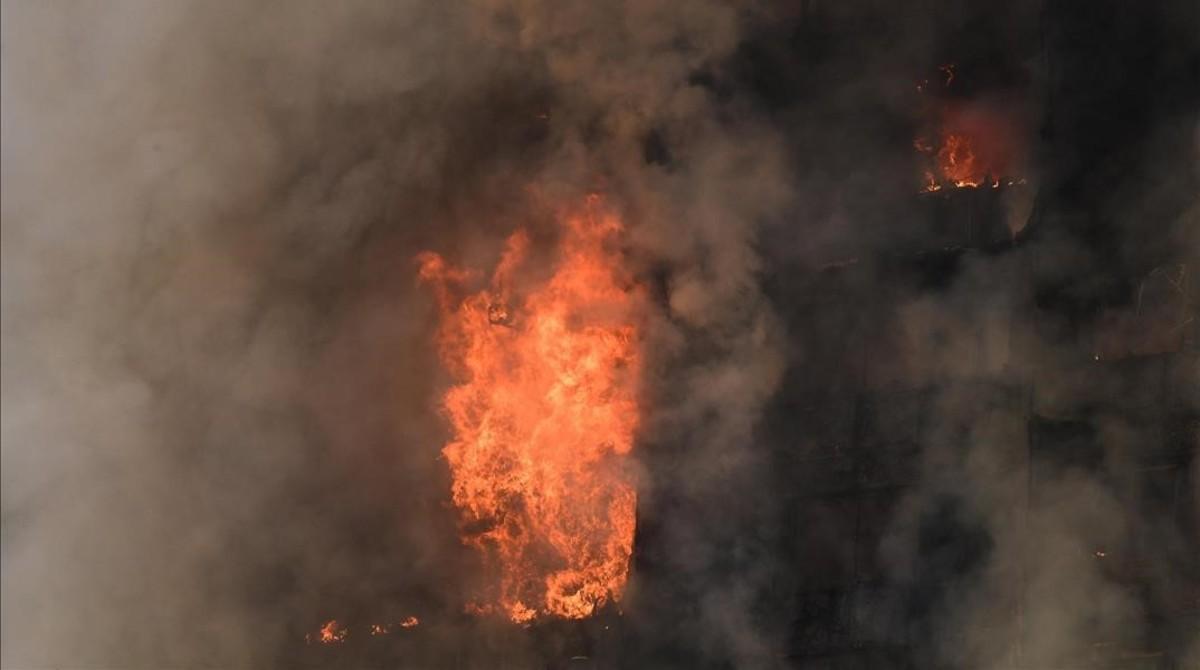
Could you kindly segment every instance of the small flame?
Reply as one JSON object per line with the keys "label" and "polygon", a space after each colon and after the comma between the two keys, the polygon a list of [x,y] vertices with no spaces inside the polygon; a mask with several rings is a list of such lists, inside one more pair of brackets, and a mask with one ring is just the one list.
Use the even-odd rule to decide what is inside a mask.
{"label": "small flame", "polygon": [[[349,629],[339,624],[338,620],[334,619],[325,623],[314,633],[305,634],[305,643],[335,644],[344,642],[349,634]],[[411,628],[419,625],[419,619],[415,616],[409,616],[396,623],[373,623],[366,629],[371,637],[387,635],[391,633],[397,628]]]}
{"label": "small flame", "polygon": [[925,171],[924,175],[925,179],[925,184],[923,190],[926,192],[935,192],[942,189],[942,185],[937,180],[931,171]]}
{"label": "small flame", "polygon": [[335,644],[344,642],[348,632],[346,628],[340,627],[337,620],[334,619],[327,622],[314,634],[306,634],[305,638],[307,643],[317,642],[323,644]]}

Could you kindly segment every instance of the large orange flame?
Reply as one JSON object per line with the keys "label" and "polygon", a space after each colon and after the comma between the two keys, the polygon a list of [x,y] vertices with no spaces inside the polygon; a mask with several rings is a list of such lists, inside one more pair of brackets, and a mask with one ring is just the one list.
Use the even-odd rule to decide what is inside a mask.
{"label": "large orange flame", "polygon": [[419,257],[421,278],[435,287],[441,308],[440,357],[458,381],[443,397],[443,408],[454,434],[443,450],[452,474],[452,497],[461,514],[462,540],[482,552],[495,583],[470,610],[482,613],[498,612],[519,623],[543,616],[584,618],[607,602],[619,599],[625,585],[634,535],[636,494],[629,459],[639,418],[636,396],[642,367],[635,313],[641,294],[624,273],[617,244],[624,226],[594,195],[579,212],[562,217],[554,264],[549,277],[518,283],[531,244],[524,230],[511,235],[487,289],[460,298],[461,288],[476,274],[451,267],[438,255],[426,252]]}

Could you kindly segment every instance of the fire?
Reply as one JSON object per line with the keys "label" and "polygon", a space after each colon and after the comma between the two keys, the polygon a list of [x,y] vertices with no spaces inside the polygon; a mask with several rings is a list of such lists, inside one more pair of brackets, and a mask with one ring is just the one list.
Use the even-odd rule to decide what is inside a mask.
{"label": "fire", "polygon": [[346,638],[348,632],[345,628],[340,626],[338,620],[330,620],[323,625],[315,634],[306,634],[306,642],[311,643],[314,641],[324,644],[329,644],[342,643]]}
{"label": "fire", "polygon": [[397,627],[406,629],[416,627],[420,622],[416,616],[409,616],[404,619],[396,623],[386,623],[382,624],[376,623],[370,625],[369,632],[371,636],[377,636],[388,635]]}
{"label": "fire", "polygon": [[[917,151],[930,157],[932,167],[923,171],[922,190],[926,192],[936,192],[947,184],[958,188],[986,186],[998,188],[1005,173],[1008,169],[1005,161],[995,159],[993,154],[976,150],[981,143],[966,132],[945,132],[936,146],[923,137],[914,141],[914,147]],[[1008,179],[1006,183],[1013,184],[1014,180]]]}
{"label": "fire", "polygon": [[619,217],[605,210],[598,196],[590,196],[585,206],[560,218],[555,258],[549,276],[533,277],[527,262],[531,240],[522,229],[510,236],[487,289],[461,296],[464,284],[477,274],[450,267],[440,256],[426,252],[419,257],[421,279],[432,284],[440,302],[439,355],[458,382],[443,395],[442,406],[454,435],[443,451],[452,475],[452,500],[460,512],[462,540],[482,553],[493,583],[467,611],[500,614],[522,624],[541,616],[584,618],[609,601],[619,600],[626,582],[634,534],[636,493],[628,461],[639,419],[637,393],[642,367],[636,314],[642,293],[625,274],[617,245],[624,229]]}
{"label": "fire", "polygon": [[925,185],[923,190],[926,192],[935,192],[942,189],[942,187],[932,172],[928,170],[924,172]]}
{"label": "fire", "polygon": [[[314,633],[305,634],[306,643],[311,644],[315,642],[323,644],[339,644],[345,642],[349,634],[350,630],[340,624],[338,620],[334,619],[325,623]],[[396,627],[405,628],[413,628],[419,624],[419,619],[415,616],[409,616],[397,623],[373,623],[366,629],[371,637],[391,634]]]}
{"label": "fire", "polygon": [[[1019,115],[1002,105],[964,101],[950,97],[949,92],[957,79],[955,65],[948,63],[938,67],[944,76],[940,92],[926,97],[922,114],[926,119],[924,125],[925,132],[914,140],[913,147],[923,158],[921,189],[926,192],[936,192],[949,185],[958,188],[989,186],[997,189],[1003,181],[1008,184],[1021,183],[1021,179],[1014,179],[1014,172],[1019,172],[1023,159]],[[923,94],[928,92],[928,80],[922,80],[916,89]]]}
{"label": "fire", "polygon": [[989,179],[997,184],[987,166],[983,166],[972,147],[972,140],[963,134],[948,133],[944,138],[943,144],[937,155],[938,164],[944,178],[958,187],[970,186],[974,187],[982,184]]}

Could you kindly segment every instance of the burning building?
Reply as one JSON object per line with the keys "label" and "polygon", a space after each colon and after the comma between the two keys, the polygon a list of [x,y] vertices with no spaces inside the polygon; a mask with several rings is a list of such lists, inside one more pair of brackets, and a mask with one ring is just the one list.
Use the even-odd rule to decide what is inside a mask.
{"label": "burning building", "polygon": [[199,2],[3,5],[3,667],[797,668],[1182,669],[1200,664],[1200,359],[1196,275],[1200,262],[1200,10],[1186,2],[776,2],[547,2],[391,3],[357,0],[276,7]]}

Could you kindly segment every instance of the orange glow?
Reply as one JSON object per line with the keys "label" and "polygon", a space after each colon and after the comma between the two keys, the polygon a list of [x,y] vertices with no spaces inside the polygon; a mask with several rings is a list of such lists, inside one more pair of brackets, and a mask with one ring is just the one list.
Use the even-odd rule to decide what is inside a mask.
{"label": "orange glow", "polygon": [[419,623],[419,619],[414,616],[409,616],[400,622],[399,625],[403,628],[411,628],[417,626]]}
{"label": "orange glow", "polygon": [[421,280],[433,284],[440,306],[439,354],[456,381],[441,402],[454,434],[443,450],[452,475],[452,498],[460,513],[462,540],[482,553],[492,583],[467,610],[479,614],[499,613],[520,624],[544,616],[582,618],[621,596],[626,581],[634,534],[636,496],[629,458],[639,420],[637,392],[643,366],[635,317],[642,294],[624,272],[617,244],[624,230],[620,219],[604,208],[599,196],[591,196],[583,208],[560,217],[555,258],[546,276],[529,267],[530,238],[522,229],[510,236],[487,289],[472,293],[463,287],[476,274],[449,267],[440,256],[426,252],[419,257]]}

